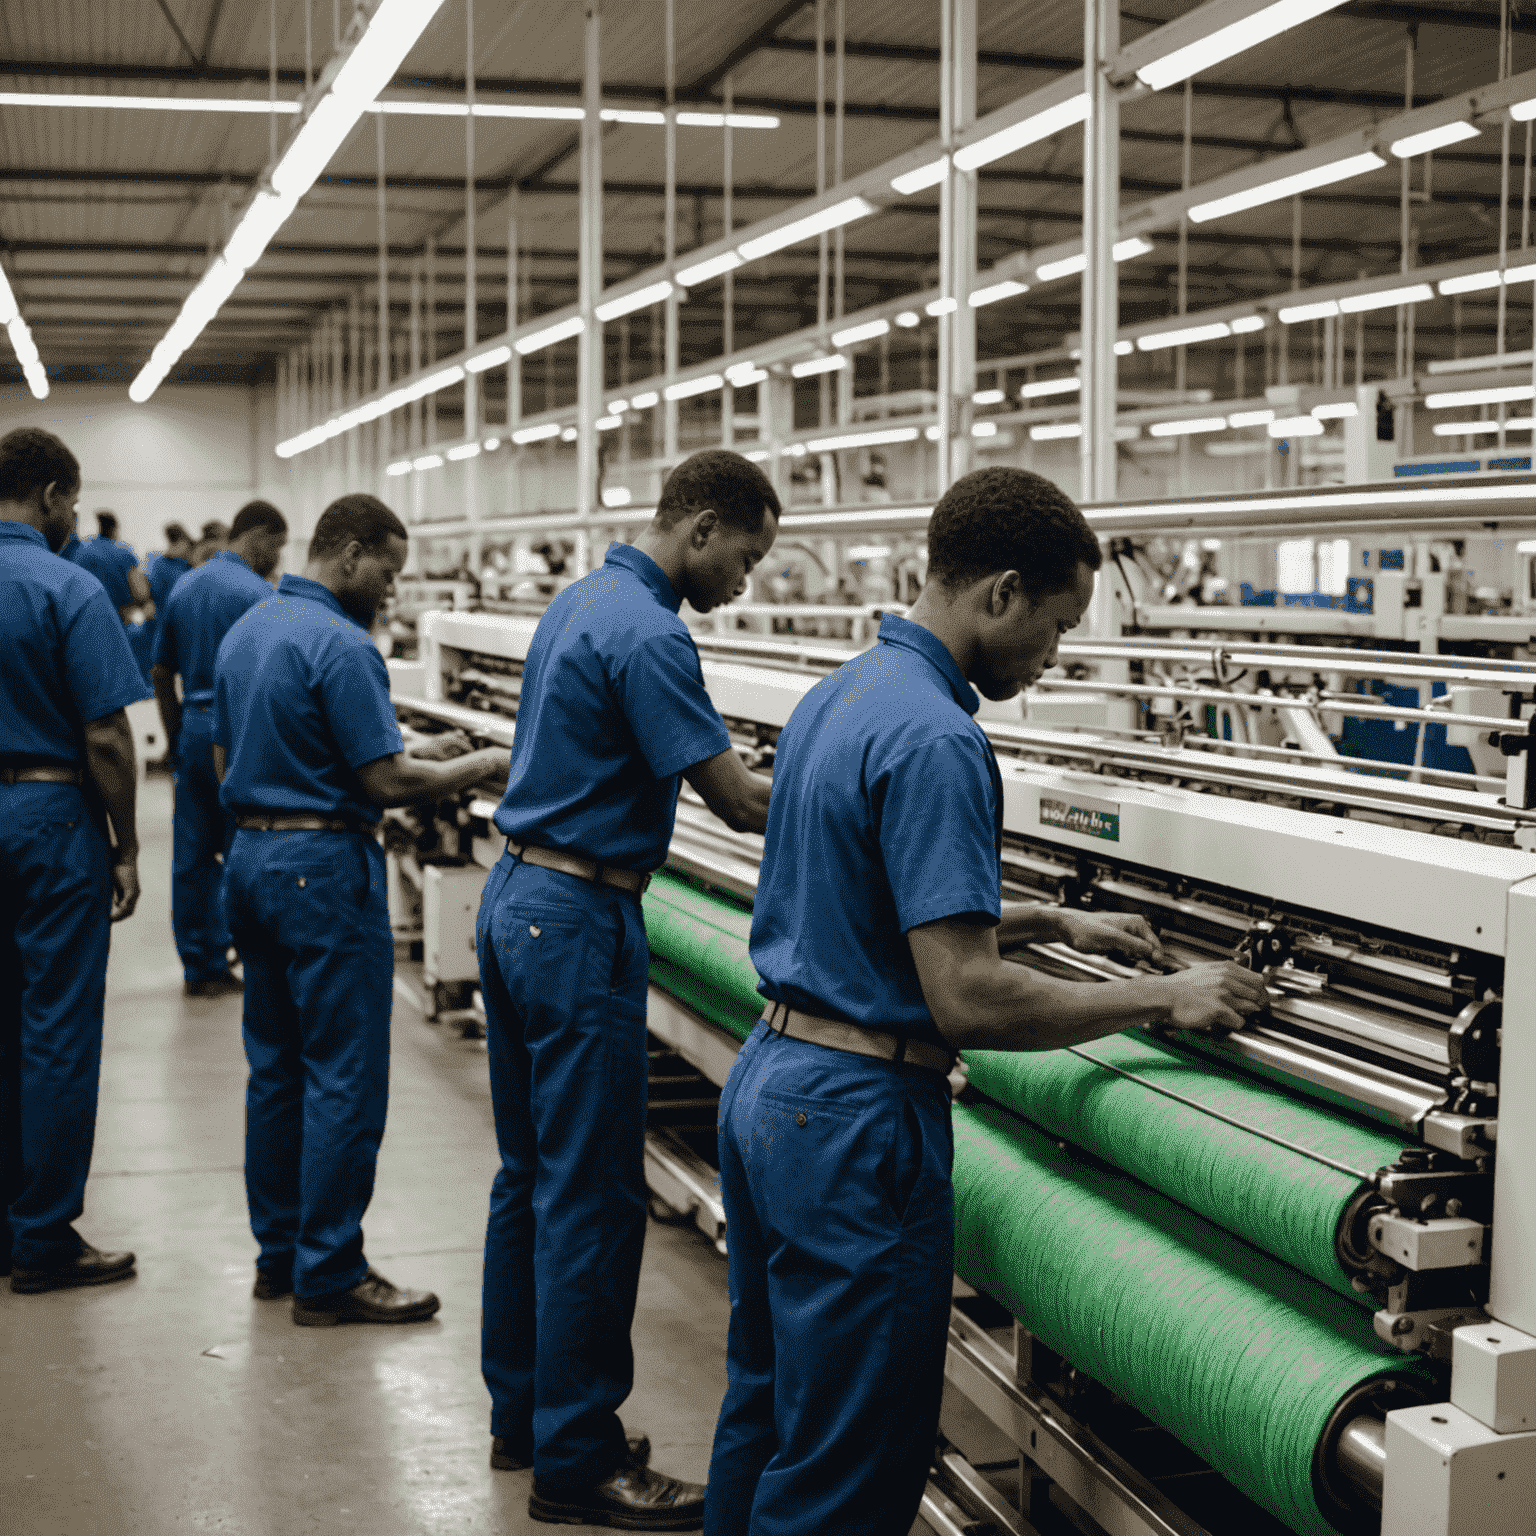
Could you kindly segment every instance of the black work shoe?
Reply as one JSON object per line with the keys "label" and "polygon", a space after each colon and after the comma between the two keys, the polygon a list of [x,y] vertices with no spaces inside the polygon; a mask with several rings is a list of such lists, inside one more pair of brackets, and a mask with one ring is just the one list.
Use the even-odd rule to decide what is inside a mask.
{"label": "black work shoe", "polygon": [[684,1482],[627,1462],[602,1481],[573,1491],[550,1490],[536,1479],[528,1507],[531,1518],[547,1523],[584,1524],[636,1530],[671,1531],[700,1529],[704,1522],[705,1486]]}
{"label": "black work shoe", "polygon": [[266,1301],[280,1298],[292,1294],[291,1270],[265,1270],[257,1267],[256,1278],[252,1293],[254,1299]]}
{"label": "black work shoe", "polygon": [[294,1297],[292,1314],[295,1325],[312,1327],[331,1326],[344,1322],[364,1322],[394,1324],[426,1321],[439,1310],[440,1300],[434,1293],[398,1288],[370,1268],[364,1279],[348,1290],[318,1298]]}
{"label": "black work shoe", "polygon": [[[490,1458],[490,1467],[495,1470],[524,1470],[534,1465],[534,1455],[531,1447],[524,1449],[514,1447],[507,1437],[494,1436]],[[651,1444],[647,1435],[629,1436],[626,1441],[628,1466],[642,1468],[648,1465],[651,1453]]]}
{"label": "black work shoe", "polygon": [[134,1275],[135,1253],[126,1251],[107,1254],[85,1245],[75,1257],[61,1265],[32,1269],[15,1267],[11,1276],[12,1292],[30,1294],[62,1289],[108,1284]]}
{"label": "black work shoe", "polygon": [[184,995],[191,997],[214,997],[243,994],[243,980],[227,969],[210,976],[184,982]]}

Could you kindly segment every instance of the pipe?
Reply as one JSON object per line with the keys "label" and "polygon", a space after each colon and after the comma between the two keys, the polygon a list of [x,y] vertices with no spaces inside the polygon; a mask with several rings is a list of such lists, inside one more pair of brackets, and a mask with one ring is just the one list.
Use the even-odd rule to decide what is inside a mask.
{"label": "pipe", "polygon": [[1336,1454],[1339,1471],[1375,1510],[1381,1508],[1387,1461],[1385,1443],[1385,1421],[1365,1414],[1348,1424],[1339,1437]]}

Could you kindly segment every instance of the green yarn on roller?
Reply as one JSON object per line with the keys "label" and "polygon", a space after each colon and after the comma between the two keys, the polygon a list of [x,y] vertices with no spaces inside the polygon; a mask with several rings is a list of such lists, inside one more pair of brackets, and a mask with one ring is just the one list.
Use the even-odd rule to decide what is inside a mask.
{"label": "green yarn on roller", "polygon": [[656,875],[642,900],[651,954],[706,987],[712,995],[735,1010],[751,1010],[754,1022],[766,1005],[757,990],[758,977],[749,954],[751,912],[664,874]]}
{"label": "green yarn on roller", "polygon": [[658,956],[652,955],[650,970],[651,983],[670,994],[710,1020],[737,1040],[745,1042],[763,1012],[763,1000],[758,998],[758,1006],[749,1008],[728,997],[690,973]]}
{"label": "green yarn on roller", "polygon": [[[1342,1210],[1360,1187],[1360,1180],[1218,1120],[1066,1050],[1039,1053],[963,1052],[971,1083],[988,1097],[1099,1157],[1356,1302],[1374,1308],[1374,1298],[1355,1294],[1335,1258],[1334,1233]],[[1094,1041],[1083,1052],[1236,1120],[1368,1174],[1397,1159],[1404,1142],[1377,1127],[1366,1126],[1138,1031]]]}
{"label": "green yarn on roller", "polygon": [[1075,1158],[1004,1110],[986,1105],[955,1109],[956,1268],[965,1280],[999,1300],[1046,1343],[1171,1433],[1301,1536],[1337,1536],[1312,1496],[1312,1456],[1332,1410],[1348,1390],[1375,1375],[1430,1374],[1375,1338],[1370,1318],[1332,1292],[1160,1195],[1121,1175]]}

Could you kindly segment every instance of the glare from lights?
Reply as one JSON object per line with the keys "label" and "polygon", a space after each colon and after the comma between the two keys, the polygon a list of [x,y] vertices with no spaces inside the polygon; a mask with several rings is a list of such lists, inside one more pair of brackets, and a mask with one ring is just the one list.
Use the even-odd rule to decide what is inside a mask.
{"label": "glare from lights", "polygon": [[466,360],[463,366],[468,373],[477,374],[509,362],[512,356],[512,349],[503,344]]}
{"label": "glare from lights", "polygon": [[609,415],[623,415],[629,408],[629,401],[624,399],[617,399],[608,402],[607,408]]}
{"label": "glare from lights", "polygon": [[1355,418],[1358,414],[1358,405],[1351,401],[1318,404],[1313,407],[1311,414],[1319,420],[1344,419]]}
{"label": "glare from lights", "polygon": [[1079,93],[1071,98],[962,148],[954,153],[954,164],[959,170],[973,170],[1044,139],[1057,132],[1085,121],[1089,111],[1089,97]]}
{"label": "glare from lights", "polygon": [[1479,130],[1466,121],[1457,121],[1417,133],[1392,142],[1390,146],[1391,154],[1400,159],[1409,159],[1449,145],[1479,136]]}
{"label": "glare from lights", "polygon": [[839,352],[828,356],[810,359],[792,365],[791,374],[797,379],[840,370],[848,365],[848,359]]}
{"label": "glare from lights", "polygon": [[760,130],[778,129],[781,122],[779,117],[767,114],[678,111],[675,118],[679,126],[715,128],[725,127]]}
{"label": "glare from lights", "polygon": [[441,455],[431,453],[415,458],[412,462],[412,466],[415,470],[422,471],[443,467],[444,460]]}
{"label": "glare from lights", "polygon": [[598,320],[605,323],[658,303],[670,297],[675,291],[673,284],[665,279],[620,296],[595,307],[595,314]]}
{"label": "glare from lights", "polygon": [[880,318],[833,333],[831,340],[834,347],[842,347],[877,338],[889,333],[891,327],[888,320]]}
{"label": "glare from lights", "polygon": [[575,315],[514,341],[514,348],[520,356],[526,356],[562,341],[580,334],[584,327],[581,315]]}
{"label": "glare from lights", "polygon": [[972,404],[979,406],[989,406],[1003,403],[1006,399],[1006,392],[1000,387],[975,391],[972,397]]}
{"label": "glare from lights", "polygon": [[974,290],[969,294],[968,301],[971,308],[979,308],[1028,291],[1028,285],[1014,280],[1004,280],[997,283]]}
{"label": "glare from lights", "polygon": [[843,226],[877,211],[875,205],[861,197],[853,197],[742,243],[736,248],[743,261],[751,261],[789,247],[820,234]]}
{"label": "glare from lights", "polygon": [[486,439],[483,446],[487,452],[493,452],[498,450],[501,445],[501,439],[495,436]]}
{"label": "glare from lights", "polygon": [[917,427],[909,426],[852,433],[808,441],[804,446],[808,452],[817,453],[895,444],[915,441],[919,434]]}
{"label": "glare from lights", "polygon": [[954,297],[943,297],[925,304],[925,313],[935,318],[957,311],[958,303]]}
{"label": "glare from lights", "polygon": [[543,423],[514,431],[511,435],[513,444],[520,446],[560,436],[562,429],[558,423]]}
{"label": "glare from lights", "polygon": [[1244,52],[1296,26],[1336,8],[1344,0],[1277,0],[1273,3],[1137,69],[1136,76],[1154,91],[1182,81],[1240,53]]}
{"label": "glare from lights", "polygon": [[974,423],[971,428],[971,436],[978,438],[984,438],[994,436],[998,433],[998,427],[996,421],[979,421]]}
{"label": "glare from lights", "polygon": [[892,178],[890,185],[897,192],[903,195],[909,195],[937,184],[945,178],[948,162],[947,157],[942,155],[939,159]]}
{"label": "glare from lights", "polygon": [[1428,394],[1425,399],[1425,408],[1432,410],[1531,400],[1533,396],[1533,387],[1529,384],[1524,384]]}
{"label": "glare from lights", "polygon": [[482,450],[478,442],[455,446],[447,451],[447,459],[455,462],[467,460],[479,456]]}
{"label": "glare from lights", "polygon": [[1188,216],[1194,223],[1201,223],[1233,214],[1355,177],[1383,167],[1388,163],[1379,155],[1368,151],[1334,162],[1284,177],[1189,208]]}
{"label": "glare from lights", "polygon": [[386,475],[396,477],[410,473],[412,468],[411,460],[402,460],[389,464],[386,468]]}
{"label": "glare from lights", "polygon": [[1136,347],[1143,352],[1184,345],[1188,345],[1231,336],[1231,326],[1225,322],[1212,322],[1139,337],[1136,340]]}
{"label": "glare from lights", "polygon": [[899,327],[906,329],[916,328],[921,322],[921,317],[914,311],[908,310],[898,313],[894,318],[894,323]]}
{"label": "glare from lights", "polygon": [[29,328],[20,314],[18,305],[4,272],[0,269],[0,318],[4,323],[14,352],[21,367],[30,392],[37,400],[45,399],[50,391],[47,376]]}
{"label": "glare from lights", "polygon": [[579,434],[578,429],[575,425],[565,427],[560,433],[560,440],[565,443],[572,443],[577,441]]}
{"label": "glare from lights", "polygon": [[701,377],[676,383],[665,388],[664,393],[665,400],[676,401],[723,389],[725,381],[721,374],[710,374]]}
{"label": "glare from lights", "polygon": [[1509,114],[1512,120],[1520,122],[1529,121],[1536,118],[1536,97],[1514,105],[1509,108]]}
{"label": "glare from lights", "polygon": [[1183,436],[1226,430],[1228,426],[1227,418],[1221,416],[1206,418],[1196,418],[1153,423],[1148,428],[1149,435],[1155,438]]}
{"label": "glare from lights", "polygon": [[1298,417],[1277,419],[1268,424],[1267,431],[1270,438],[1276,439],[1322,435],[1325,430],[1322,422],[1311,415]]}
{"label": "glare from lights", "polygon": [[641,411],[655,407],[659,402],[659,395],[653,391],[647,391],[632,395],[630,403],[631,409]]}
{"label": "glare from lights", "polygon": [[628,506],[632,499],[632,494],[628,487],[616,486],[604,488],[601,494],[602,503],[605,507],[612,508]]}
{"label": "glare from lights", "polygon": [[1233,428],[1243,428],[1261,426],[1266,426],[1275,420],[1275,413],[1273,409],[1259,409],[1257,410],[1235,412],[1228,415],[1227,422]]}
{"label": "glare from lights", "polygon": [[1031,381],[1021,387],[1019,394],[1021,400],[1035,399],[1054,395],[1079,392],[1081,388],[1081,378],[1074,377]]}

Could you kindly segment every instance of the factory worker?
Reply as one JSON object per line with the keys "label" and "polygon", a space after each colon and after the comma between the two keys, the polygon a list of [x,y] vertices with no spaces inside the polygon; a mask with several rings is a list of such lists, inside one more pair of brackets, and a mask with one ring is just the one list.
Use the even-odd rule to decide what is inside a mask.
{"label": "factory worker", "polygon": [[118,520],[110,510],[97,511],[98,536],[81,544],[71,557],[76,564],[89,571],[101,582],[127,631],[130,644],[147,682],[151,664],[146,644],[151,639],[146,626],[155,616],[156,607],[150,585],[132,550],[117,540]]}
{"label": "factory worker", "polygon": [[[187,996],[214,996],[241,991],[241,981],[228,968],[229,933],[224,908],[222,862],[234,829],[220,801],[212,756],[212,715],[215,657],[225,633],[252,606],[275,595],[267,579],[279,564],[288,527],[281,513],[269,503],[257,499],[240,510],[232,526],[230,546],[174,584],[158,617],[153,682],[172,760],[176,766],[174,810],[171,920]],[[162,560],[153,569],[152,576],[170,561]]]}
{"label": "factory worker", "polygon": [[70,536],[80,481],[79,464],[60,439],[40,429],[20,429],[0,438],[0,796],[0,1136],[0,1273],[10,1273],[13,1292],[37,1292],[116,1281],[133,1274],[134,1254],[97,1252],[71,1226],[81,1214],[95,1127],[110,923],[130,916],[138,900],[134,748],[125,708],[147,692],[118,617],[99,580],[54,553]]}
{"label": "factory worker", "polygon": [[696,1528],[703,1516],[703,1489],[648,1469],[648,1441],[627,1441],[617,1413],[634,1379],[630,1327],[636,1300],[648,1201],[643,1169],[648,1070],[646,1020],[649,958],[639,897],[670,845],[681,776],[731,828],[761,832],[766,820],[770,782],[745,770],[705,689],[696,647],[678,612],[684,598],[701,614],[737,595],[776,537],[779,502],[763,473],[739,454],[713,449],[688,458],[666,480],[654,520],[631,545],[610,544],[603,565],[556,596],[539,622],[524,668],[510,781],[494,820],[509,846],[485,884],[477,930],[494,1111],[502,1161],[492,1191],[485,1260],[481,1367],[492,1398],[492,1467],[534,1466],[530,1513],[537,1520],[670,1530]]}
{"label": "factory worker", "polygon": [[1077,507],[1048,481],[1020,469],[994,468],[962,476],[934,508],[928,533],[928,582],[906,618],[885,617],[876,646],[816,685],[795,709],[778,743],[772,804],[753,916],[751,952],[769,1008],[737,1058],[720,1103],[721,1184],[729,1238],[729,1378],[709,1471],[706,1536],[874,1532],[904,1536],[916,1516],[937,1433],[953,1263],[952,1139],[947,1074],[958,1048],[1029,1050],[1063,1047],[1154,1021],[1180,1028],[1238,1027],[1264,996],[1259,978],[1228,963],[1098,985],[1073,985],[999,958],[1027,941],[1063,941],[1085,952],[1157,958],[1156,936],[1141,918],[1000,906],[1001,776],[991,745],[973,718],[981,695],[1006,701],[1055,664],[1059,637],[1078,623],[1092,595],[1100,548]]}
{"label": "factory worker", "polygon": [[293,1322],[309,1327],[349,1322],[404,1323],[430,1318],[440,1303],[432,1293],[399,1289],[371,1269],[364,1255],[361,1221],[370,1200],[386,1112],[393,963],[383,852],[374,834],[381,807],[435,801],[488,779],[504,782],[508,753],[490,748],[444,763],[408,759],[390,699],[387,668],[368,631],[407,557],[407,531],[392,511],[371,495],[355,494],[335,500],[318,521],[303,577],[284,576],[276,596],[251,608],[225,634],[215,661],[213,755],[224,804],[237,824],[224,876],[228,920],[244,966],[244,1040],[249,1067],[245,1171],[250,1221],[260,1249],[254,1295],[265,1300],[293,1293]]}
{"label": "factory worker", "polygon": [[[182,524],[172,522],[162,529],[167,546],[164,552],[150,559],[147,564],[146,577],[157,617],[150,625],[154,633],[158,633],[158,618],[162,617],[166,602],[177,580],[192,568],[191,561],[193,542]],[[153,661],[153,647],[150,654]]]}

